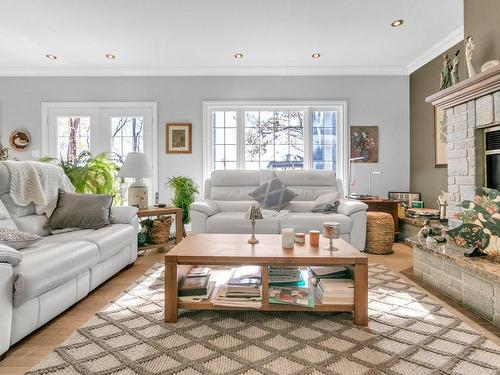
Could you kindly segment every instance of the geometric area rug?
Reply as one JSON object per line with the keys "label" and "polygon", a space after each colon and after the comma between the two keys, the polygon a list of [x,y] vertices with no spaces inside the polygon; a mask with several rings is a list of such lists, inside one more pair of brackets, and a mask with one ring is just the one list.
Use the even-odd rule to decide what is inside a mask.
{"label": "geometric area rug", "polygon": [[29,374],[109,374],[118,375],[141,374],[242,374],[246,375],[263,374],[353,374],[401,374],[405,375],[450,374],[479,375],[500,373],[500,347],[454,316],[411,283],[381,265],[369,265],[369,327],[354,326],[350,313],[332,313],[235,311],[182,311],[176,324],[168,324],[163,321],[164,285],[163,264],[157,263],[102,311],[98,313],[30,371]]}

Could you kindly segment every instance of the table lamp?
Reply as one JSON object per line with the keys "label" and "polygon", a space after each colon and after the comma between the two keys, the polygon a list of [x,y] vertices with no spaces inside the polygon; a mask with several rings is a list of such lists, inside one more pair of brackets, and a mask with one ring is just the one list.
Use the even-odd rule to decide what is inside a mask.
{"label": "table lamp", "polygon": [[136,180],[128,187],[128,204],[132,206],[136,206],[139,208],[148,208],[148,186],[144,183],[143,178],[152,178],[152,172],[151,165],[145,153],[131,152],[128,153],[124,162],[117,176],[122,177],[134,178]]}
{"label": "table lamp", "polygon": [[260,241],[255,237],[255,230],[256,220],[264,219],[263,218],[260,208],[257,206],[251,206],[247,211],[245,217],[247,220],[251,220],[252,224],[252,229],[251,238],[247,240],[249,244],[256,244]]}
{"label": "table lamp", "polygon": [[372,174],[376,174],[380,175],[384,173],[381,171],[372,171],[370,172],[369,173],[369,196],[372,197]]}

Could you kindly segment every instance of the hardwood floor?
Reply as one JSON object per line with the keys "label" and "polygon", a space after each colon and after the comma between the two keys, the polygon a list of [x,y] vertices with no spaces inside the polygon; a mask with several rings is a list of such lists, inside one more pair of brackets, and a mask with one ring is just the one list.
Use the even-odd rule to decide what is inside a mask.
{"label": "hardwood floor", "polygon": [[[12,347],[4,360],[0,362],[0,374],[23,374],[38,362],[101,309],[142,274],[154,263],[163,261],[164,251],[150,250],[143,256],[138,258],[134,266],[121,272],[92,292],[87,297],[59,316]],[[439,300],[446,308],[490,338],[500,344],[500,329],[480,317],[476,314],[453,301],[425,284],[413,280],[428,291],[431,298]],[[370,263],[377,263],[382,264],[396,272],[401,273],[408,278],[414,279],[411,271],[412,261],[412,249],[402,244],[394,244],[394,254],[386,255],[368,255]]]}

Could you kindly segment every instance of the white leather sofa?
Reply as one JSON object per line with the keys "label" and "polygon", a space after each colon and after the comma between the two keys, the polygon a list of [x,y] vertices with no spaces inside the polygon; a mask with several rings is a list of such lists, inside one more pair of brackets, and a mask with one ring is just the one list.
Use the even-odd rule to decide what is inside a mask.
{"label": "white leather sofa", "polygon": [[[264,219],[256,221],[256,232],[262,234],[281,233],[281,228],[294,228],[296,232],[307,232],[311,230],[322,230],[322,222],[331,221],[340,223],[341,231],[341,237],[361,251],[365,249],[366,225],[366,211],[368,206],[362,202],[344,199],[341,182],[332,171],[289,170],[275,172],[285,186],[299,195],[279,212],[264,211]],[[265,179],[269,178],[269,171],[227,170],[213,171],[210,178],[205,181],[204,194],[204,199],[191,205],[192,233],[250,233],[251,227],[249,221],[244,218],[245,213],[249,206],[259,204],[248,195],[257,188]],[[334,192],[339,192],[340,202],[337,213],[324,214],[311,212],[315,199],[320,195]]]}
{"label": "white leather sofa", "polygon": [[4,245],[0,245],[0,356],[14,344],[83,298],[92,290],[119,271],[134,262],[137,257],[137,230],[138,220],[134,210],[129,207],[112,208],[112,222],[120,222],[97,230],[81,230],[54,235],[42,228],[46,220],[45,215],[36,215],[34,205],[24,207],[16,206],[10,197],[10,173],[5,165],[0,165],[0,227],[15,228],[45,237],[25,249],[16,250]]}

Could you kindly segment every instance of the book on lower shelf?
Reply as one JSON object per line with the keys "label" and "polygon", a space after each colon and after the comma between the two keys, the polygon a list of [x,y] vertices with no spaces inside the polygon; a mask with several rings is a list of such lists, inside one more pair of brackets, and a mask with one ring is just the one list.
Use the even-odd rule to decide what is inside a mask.
{"label": "book on lower shelf", "polygon": [[290,286],[304,286],[305,283],[300,267],[294,266],[269,266],[269,285]]}
{"label": "book on lower shelf", "polygon": [[209,290],[210,274],[210,268],[192,268],[190,272],[184,277],[180,281],[178,287],[178,297],[184,297],[203,296],[207,294]]}
{"label": "book on lower shelf", "polygon": [[228,293],[228,285],[224,284],[220,285],[215,296],[211,301],[214,306],[242,307],[259,309],[262,305],[262,300],[261,296],[260,287],[258,293],[248,294],[240,294]]}
{"label": "book on lower shelf", "polygon": [[317,285],[316,289],[316,293],[318,297],[322,304],[354,304],[354,281],[351,279],[321,279]]}
{"label": "book on lower shelf", "polygon": [[197,295],[183,296],[179,296],[178,299],[181,302],[200,302],[209,300],[215,288],[216,282],[214,281],[209,281],[207,289],[207,292],[204,294]]}
{"label": "book on lower shelf", "polygon": [[314,308],[315,304],[314,301],[314,295],[310,288],[304,287],[291,287],[273,286],[269,286],[269,303],[274,304],[287,304],[307,307]]}
{"label": "book on lower shelf", "polygon": [[227,283],[220,285],[214,298],[212,298],[212,304],[216,306],[225,306],[254,308],[258,309],[262,306],[261,299],[261,266],[243,266],[233,268]]}

